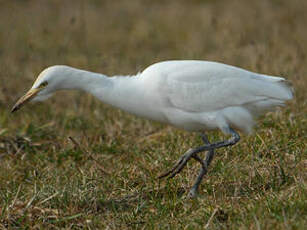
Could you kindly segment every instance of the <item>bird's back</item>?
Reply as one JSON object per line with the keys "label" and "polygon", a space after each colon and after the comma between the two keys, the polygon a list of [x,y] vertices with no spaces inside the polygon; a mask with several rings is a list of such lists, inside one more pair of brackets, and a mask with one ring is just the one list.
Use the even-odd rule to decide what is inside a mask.
{"label": "bird's back", "polygon": [[236,67],[215,62],[199,61],[171,61],[161,62],[150,66],[141,73],[144,80],[151,84],[152,92],[159,93],[160,97],[160,102],[164,108],[165,115],[170,123],[176,126],[180,124],[186,123],[182,128],[193,130],[203,125],[206,128],[222,128],[219,126],[228,125],[233,126],[247,132],[251,130],[253,123],[253,117],[278,106],[283,105],[285,101],[292,99],[292,93],[291,89],[284,78],[264,75],[252,72]]}

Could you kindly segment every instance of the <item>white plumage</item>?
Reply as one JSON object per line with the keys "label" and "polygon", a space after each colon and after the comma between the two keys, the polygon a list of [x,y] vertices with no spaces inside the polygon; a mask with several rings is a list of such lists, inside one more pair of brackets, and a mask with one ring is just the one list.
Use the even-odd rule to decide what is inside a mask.
{"label": "white plumage", "polygon": [[292,93],[289,87],[287,86],[284,78],[267,76],[251,72],[235,67],[215,62],[195,61],[170,61],[155,64],[144,70],[140,76],[143,80],[144,88],[149,90],[147,102],[156,96],[155,102],[159,101],[165,102],[158,104],[159,108],[163,108],[167,121],[173,125],[187,130],[196,131],[218,128],[222,129],[226,125],[233,126],[247,132],[250,132],[253,124],[252,117],[258,115],[267,110],[279,105],[292,98]]}
{"label": "white plumage", "polygon": [[[92,94],[102,101],[136,115],[146,118],[166,123],[190,131],[203,131],[214,129],[218,129],[237,138],[239,137],[233,129],[238,129],[248,133],[251,132],[254,123],[253,118],[264,112],[284,104],[285,101],[292,99],[293,95],[291,89],[284,78],[269,76],[252,72],[232,66],[215,62],[187,60],[181,61],[167,61],[154,64],[135,76],[122,76],[108,77],[104,75],[87,71],[81,70],[66,66],[53,66],[46,69],[41,73],[28,93],[17,102],[12,111],[16,110],[26,101],[31,99],[38,100],[43,100],[51,96],[54,91],[64,89],[76,89],[85,91]],[[236,139],[229,144],[223,142],[223,146],[214,147],[212,143],[207,149],[213,155],[213,149],[233,144],[239,140]],[[193,153],[190,157],[196,158],[197,153]],[[207,160],[205,170],[211,160]],[[198,185],[193,193],[197,190]]]}

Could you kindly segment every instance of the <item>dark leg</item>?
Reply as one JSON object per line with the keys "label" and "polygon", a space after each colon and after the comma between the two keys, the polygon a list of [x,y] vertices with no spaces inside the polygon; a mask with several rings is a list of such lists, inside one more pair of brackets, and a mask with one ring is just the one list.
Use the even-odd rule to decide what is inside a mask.
{"label": "dark leg", "polygon": [[[211,149],[207,154],[205,160],[203,160],[200,158],[196,159],[201,163],[202,166],[195,182],[189,192],[188,197],[192,198],[196,196],[197,195],[199,186],[203,178],[206,174],[208,170],[208,168],[214,156],[214,149]],[[210,143],[206,135],[204,134],[202,134],[202,138],[205,144],[210,144]]]}
{"label": "dark leg", "polygon": [[173,178],[176,174],[180,173],[187,163],[191,157],[195,158],[195,157],[197,153],[196,150],[199,148],[194,148],[196,149],[189,149],[186,153],[182,155],[178,162],[177,162],[173,168],[159,176],[158,178],[160,179],[165,177],[168,176],[170,177],[168,178]]}
{"label": "dark leg", "polygon": [[[158,177],[160,179],[169,175],[170,175],[169,178],[173,178],[176,174],[180,173],[186,164],[187,164],[188,160],[192,157],[203,165],[204,164],[203,160],[194,152],[199,148],[194,148],[196,149],[190,149],[184,154],[181,157],[174,167],[168,171]],[[205,134],[201,134],[203,140],[205,144],[210,144],[210,142],[208,140],[206,135]],[[214,151],[214,149],[213,149],[209,151]],[[209,163],[210,165],[210,162]]]}
{"label": "dark leg", "polygon": [[[203,136],[203,139],[206,144],[206,145],[198,147],[193,149],[189,149],[180,159],[172,169],[165,173],[159,176],[159,180],[160,179],[167,176],[170,178],[174,177],[176,174],[180,173],[187,163],[191,158],[192,157],[196,160],[200,162],[202,166],[201,170],[197,178],[195,183],[192,187],[190,191],[189,195],[193,197],[195,196],[200,183],[203,177],[206,173],[207,172],[207,168],[212,160],[214,155],[214,149],[233,145],[237,143],[240,139],[240,135],[233,130],[234,129],[228,128],[227,132],[233,136],[230,139],[210,144],[206,136]],[[203,160],[196,154],[204,151],[210,151],[207,155],[205,160]]]}

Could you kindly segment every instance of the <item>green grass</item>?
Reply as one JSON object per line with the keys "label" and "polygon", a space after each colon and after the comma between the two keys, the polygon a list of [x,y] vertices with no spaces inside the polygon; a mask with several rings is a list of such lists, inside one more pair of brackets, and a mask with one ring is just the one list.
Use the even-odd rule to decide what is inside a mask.
{"label": "green grass", "polygon": [[[246,1],[242,0],[194,1],[49,1],[42,4],[37,0],[22,1],[0,1],[0,215],[0,228],[17,229],[213,229],[304,229],[307,223],[306,181],[307,79],[307,43],[306,20],[307,2],[302,0]],[[45,67],[56,64],[65,64],[111,75],[136,73],[154,62],[167,59],[193,59],[214,60],[242,67],[253,71],[285,76],[291,81],[295,90],[295,98],[285,107],[260,119],[253,135],[243,137],[237,146],[219,150],[200,188],[200,197],[195,200],[185,200],[185,194],[194,181],[200,165],[191,161],[181,174],[170,180],[157,180],[157,176],[174,164],[181,154],[190,147],[200,145],[202,140],[196,135],[153,122],[140,119],[103,104],[89,95],[72,92],[61,92],[47,102],[28,105],[12,116],[9,111],[13,104],[30,86],[40,71]],[[212,142],[224,138],[220,132],[212,132],[208,134]]]}

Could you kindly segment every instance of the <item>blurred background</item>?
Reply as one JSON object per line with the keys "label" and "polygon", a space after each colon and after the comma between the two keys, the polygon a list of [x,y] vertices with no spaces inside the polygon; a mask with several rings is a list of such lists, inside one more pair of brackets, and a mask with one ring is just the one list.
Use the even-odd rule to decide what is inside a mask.
{"label": "blurred background", "polygon": [[[18,98],[25,93],[42,70],[51,65],[62,64],[105,74],[110,76],[135,74],[155,62],[173,59],[195,59],[216,61],[271,75],[283,76],[291,81],[295,90],[295,99],[281,112],[261,120],[259,132],[253,137],[247,137],[236,150],[239,154],[237,160],[243,164],[250,164],[251,159],[245,157],[247,152],[275,155],[265,158],[264,171],[257,171],[260,167],[255,162],[253,170],[242,165],[230,172],[221,170],[215,181],[203,182],[222,190],[219,193],[229,197],[229,189],[221,178],[231,175],[241,178],[255,170],[266,180],[279,181],[269,173],[283,165],[285,171],[294,176],[285,189],[301,195],[303,190],[296,190],[305,180],[306,160],[306,135],[307,67],[306,63],[307,45],[307,0],[259,0],[255,1],[237,0],[178,0],[174,1],[150,0],[65,0],[40,1],[36,0],[1,0],[0,5],[0,149],[2,165],[0,184],[10,195],[2,205],[11,203],[15,196],[26,204],[30,200],[33,189],[30,184],[24,184],[26,175],[42,184],[49,182],[62,194],[64,190],[71,191],[65,187],[72,181],[81,179],[70,174],[77,171],[75,164],[87,173],[94,173],[92,166],[93,162],[84,156],[74,155],[75,146],[67,138],[73,136],[90,151],[109,154],[116,153],[119,158],[107,161],[99,155],[95,156],[110,172],[116,164],[126,170],[108,178],[111,182],[97,182],[94,187],[101,191],[101,199],[130,192],[140,188],[143,181],[154,181],[155,176],[168,165],[175,161],[184,149],[201,142],[195,140],[195,136],[158,124],[133,117],[101,103],[91,96],[78,92],[60,92],[53,98],[43,103],[28,105],[12,116],[9,111]],[[239,228],[243,222],[252,229],[259,229],[253,213],[248,207],[258,207],[258,215],[274,210],[262,205],[267,198],[260,195],[259,205],[254,203],[256,195],[252,192],[247,195],[252,200],[242,201],[241,206],[246,208],[233,213],[228,200],[221,199],[204,211],[205,223],[217,207],[224,207],[219,213],[221,217],[212,221],[217,229]],[[86,226],[86,220],[74,214],[87,209],[69,200],[65,203],[62,198],[54,198],[37,206],[63,210],[52,214],[59,217],[70,215]],[[287,211],[275,209],[282,220],[285,211],[291,226],[303,226],[306,220],[301,219],[306,210],[303,206],[303,196],[291,200],[301,205]],[[89,221],[100,215],[121,226],[129,227],[127,217],[139,205],[132,203],[126,214],[99,214],[94,211],[87,213]],[[181,203],[172,212],[179,216],[178,209],[187,214],[166,222],[172,221],[179,226],[185,227],[184,218],[192,219],[189,207]],[[268,220],[260,218],[260,226],[277,226],[286,229],[286,225],[279,224],[277,216],[267,214]],[[99,198],[97,194],[84,190],[89,197],[74,198],[81,202]],[[178,181],[189,185],[198,171],[194,170],[194,176],[183,175]],[[54,194],[42,187],[41,201]],[[153,204],[144,211],[148,216],[154,210],[162,211]],[[7,213],[3,211],[4,223],[14,223]],[[33,216],[25,218],[31,227],[38,219]],[[232,225],[222,219],[228,218],[237,223]],[[279,161],[286,153],[291,157],[287,160]],[[37,178],[33,168],[45,177]],[[10,211],[19,218],[21,214],[14,209]],[[226,154],[225,164],[233,162],[227,157],[231,152]],[[296,172],[286,167],[294,163]],[[279,194],[280,190],[273,189],[271,194]],[[63,182],[54,179],[52,175],[57,175]],[[215,138],[224,138],[219,134],[215,133]],[[151,136],[149,142],[141,138]],[[263,189],[255,186],[253,191]],[[24,188],[17,194],[20,185]],[[78,187],[75,183],[70,189]],[[126,154],[130,159],[121,157]],[[87,210],[95,209],[90,205]],[[302,158],[290,158],[298,155]],[[175,183],[175,189],[181,185]]]}

